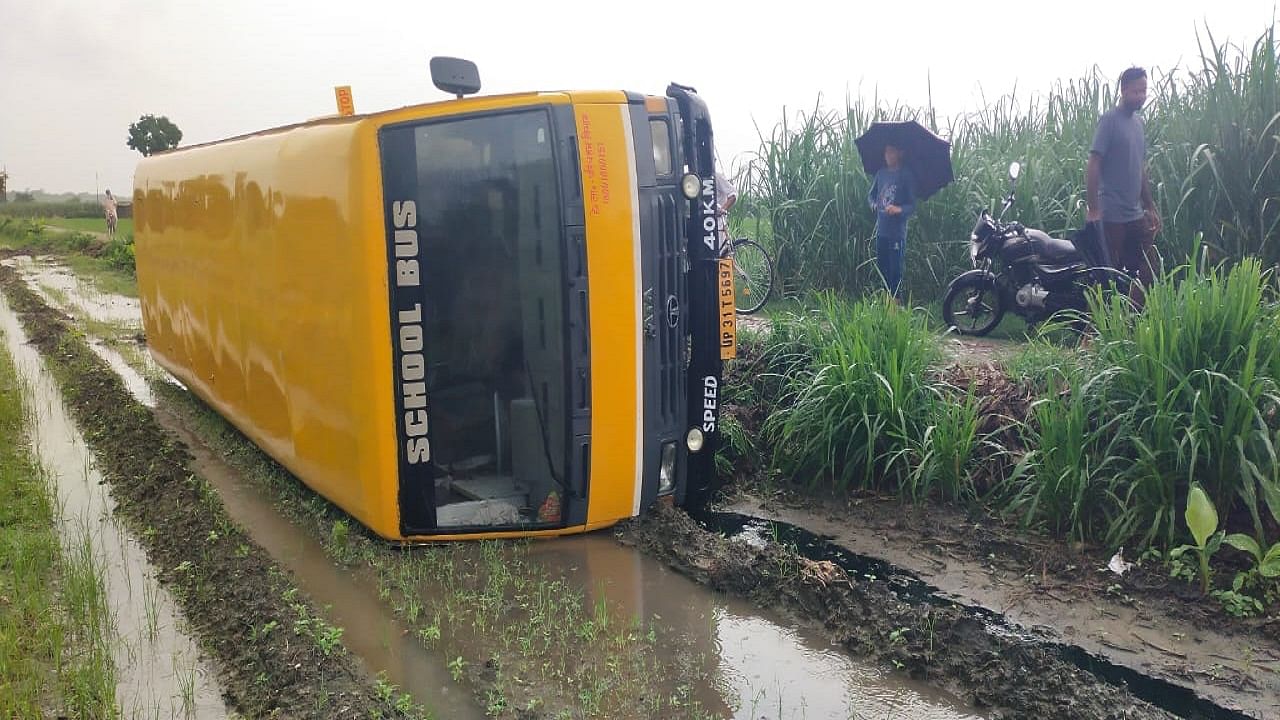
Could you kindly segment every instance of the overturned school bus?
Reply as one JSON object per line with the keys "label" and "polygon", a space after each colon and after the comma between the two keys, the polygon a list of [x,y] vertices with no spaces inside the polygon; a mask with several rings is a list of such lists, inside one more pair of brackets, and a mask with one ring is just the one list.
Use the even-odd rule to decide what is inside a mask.
{"label": "overturned school bus", "polygon": [[320,119],[144,158],[135,174],[137,275],[148,345],[160,363],[302,481],[387,539],[421,540],[572,533],[613,525],[666,496],[680,504],[704,491],[712,480],[718,435],[721,362],[733,352],[732,281],[718,257],[711,125],[705,105],[692,89],[672,84],[664,97],[618,92],[565,92],[466,97],[365,115]]}

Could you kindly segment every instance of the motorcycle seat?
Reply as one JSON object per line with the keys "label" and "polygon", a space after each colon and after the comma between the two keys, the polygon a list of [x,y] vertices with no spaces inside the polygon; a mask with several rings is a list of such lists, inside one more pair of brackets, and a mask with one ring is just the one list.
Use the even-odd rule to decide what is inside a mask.
{"label": "motorcycle seat", "polygon": [[1068,264],[1051,265],[1045,264],[1036,264],[1038,271],[1047,278],[1054,278],[1061,275],[1076,273],[1084,269],[1084,265],[1080,263],[1072,263]]}
{"label": "motorcycle seat", "polygon": [[1067,263],[1082,260],[1082,255],[1074,244],[1067,240],[1056,239],[1041,231],[1033,229],[1027,229],[1026,234],[1036,246],[1038,256],[1047,263]]}

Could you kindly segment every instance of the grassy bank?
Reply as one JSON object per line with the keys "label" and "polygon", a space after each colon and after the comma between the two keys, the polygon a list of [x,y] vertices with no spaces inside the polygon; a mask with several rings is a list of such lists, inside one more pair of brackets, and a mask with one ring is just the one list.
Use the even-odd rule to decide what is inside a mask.
{"label": "grassy bank", "polygon": [[137,287],[133,238],[132,231],[118,233],[114,238],[107,239],[69,227],[81,222],[72,220],[22,219],[0,215],[0,252],[58,255],[82,277],[91,279],[101,291],[133,297],[137,297]]}
{"label": "grassy bank", "polygon": [[1033,529],[1136,554],[1148,548],[1181,577],[1200,576],[1186,544],[1199,545],[1187,510],[1192,487],[1202,488],[1218,517],[1206,572],[1223,569],[1207,589],[1245,595],[1258,603],[1228,608],[1234,614],[1257,614],[1280,606],[1280,586],[1265,559],[1280,540],[1280,316],[1274,280],[1254,259],[1230,266],[1183,266],[1148,290],[1146,310],[1138,313],[1124,297],[1093,298],[1097,335],[1088,350],[1072,350],[1041,339],[1011,357],[1002,373],[956,367],[944,370],[936,337],[922,315],[873,298],[853,303],[824,298],[808,312],[779,315],[768,333],[745,342],[749,357],[731,367],[726,456],[721,472],[727,476],[760,475],[825,493],[888,492],[916,501],[927,498],[984,508]]}

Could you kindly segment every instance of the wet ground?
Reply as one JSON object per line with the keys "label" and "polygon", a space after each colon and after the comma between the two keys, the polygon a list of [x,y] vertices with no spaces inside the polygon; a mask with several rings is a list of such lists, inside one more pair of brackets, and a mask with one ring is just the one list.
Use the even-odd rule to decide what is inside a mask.
{"label": "wet ground", "polygon": [[[589,603],[607,605],[617,616],[649,619],[659,630],[663,644],[681,648],[680,661],[692,664],[686,683],[669,674],[660,690],[689,695],[692,706],[712,717],[840,718],[859,717],[985,718],[951,694],[882,667],[857,662],[823,637],[782,616],[764,612],[749,603],[715,594],[606,534],[531,544],[528,555],[552,576],[586,591]],[[376,578],[333,561],[312,529],[280,512],[278,499],[247,478],[191,428],[191,418],[157,398],[144,374],[158,380],[160,373],[129,348],[128,338],[136,320],[122,299],[86,290],[74,276],[51,264],[18,260],[23,280],[47,302],[84,324],[90,320],[105,338],[90,336],[91,349],[141,405],[150,408],[159,426],[186,449],[188,467],[215,490],[223,507],[253,542],[271,556],[332,625],[344,628],[343,641],[366,676],[378,675],[390,684],[409,689],[439,717],[483,717],[483,709],[451,678],[446,653],[420,643],[382,598]],[[227,680],[233,686],[241,680],[233,674]]]}
{"label": "wet ground", "polygon": [[115,505],[111,517],[128,527],[179,607],[189,629],[212,659],[227,705],[248,716],[333,717],[404,717],[349,660],[344,648],[319,643],[316,634],[318,610],[288,584],[286,575],[228,514],[209,485],[190,470],[183,449],[157,425],[153,414],[130,395],[109,365],[89,349],[63,313],[51,309],[8,267],[0,267],[0,284],[10,307],[17,313],[29,340],[59,379],[61,395],[70,416],[86,440]]}
{"label": "wet ground", "polygon": [[1218,705],[1259,718],[1274,717],[1280,704],[1280,642],[1274,629],[1264,621],[1221,621],[1195,592],[1171,583],[1162,569],[1136,568],[1122,577],[1107,569],[1107,553],[1067,547],[1050,539],[1017,534],[997,523],[944,507],[903,505],[897,499],[872,497],[841,501],[790,496],[766,500],[745,494],[724,505],[724,510],[801,526],[854,553],[879,558],[937,588],[944,595],[998,612],[1010,621],[1085,650],[1122,667],[1184,687]]}
{"label": "wet ground", "polygon": [[[997,628],[962,604],[978,604],[1028,627],[1043,626],[1091,652],[1105,652],[1120,644],[1144,658],[1127,664],[1141,672],[1182,681],[1223,704],[1265,718],[1275,699],[1265,648],[1245,647],[1253,665],[1241,669],[1239,645],[1217,645],[1194,628],[1163,635],[1160,616],[1126,615],[1108,604],[1081,603],[1061,585],[1020,587],[995,579],[979,560],[962,558],[953,545],[964,538],[941,539],[938,553],[919,543],[921,529],[906,522],[894,533],[883,524],[901,515],[898,509],[868,506],[861,515],[842,509],[785,506],[742,498],[732,509],[753,515],[792,519],[864,555],[889,560],[966,602],[955,606],[908,597],[887,578],[851,577],[847,571],[771,546],[767,536],[730,542],[677,516],[623,530],[624,547],[607,533],[528,544],[530,566],[585,593],[586,603],[657,628],[660,634],[650,646],[666,652],[651,691],[687,697],[690,717],[780,718],[1167,717],[1166,711],[1140,701],[1013,626]],[[282,707],[282,693],[302,698],[288,706],[296,717],[362,716],[372,712],[373,676],[412,692],[439,717],[542,717],[509,705],[481,707],[495,675],[518,675],[503,687],[529,707],[551,687],[519,674],[538,665],[534,657],[495,670],[475,661],[473,688],[458,682],[453,663],[465,646],[486,633],[443,626],[444,638],[421,642],[423,624],[409,620],[372,563],[338,561],[324,536],[329,528],[281,505],[281,497],[246,475],[243,463],[229,459],[226,443],[211,442],[185,404],[168,404],[149,382],[164,379],[133,340],[138,322],[126,299],[97,294],[54,265],[17,259],[24,283],[90,333],[91,352],[74,360],[78,372],[122,378],[118,390],[85,407],[111,423],[113,405],[147,408],[153,426],[128,449],[136,456],[179,442],[183,460],[163,474],[190,472],[206,482],[226,516],[243,535],[211,550],[231,557],[248,548],[247,568],[224,556],[206,581],[249,576],[259,589],[233,619],[183,586],[187,611],[215,615],[194,631],[215,637],[213,651],[230,670],[221,674],[235,705],[263,710]],[[343,631],[341,640],[351,655],[284,658],[278,634],[263,647],[254,647],[252,629],[288,621],[293,608],[271,600],[281,586],[277,572],[305,596],[312,611]],[[184,555],[180,535],[150,548],[168,569],[195,559],[208,562],[210,547]],[[1153,662],[1148,644],[1182,663],[1181,670]],[[187,516],[162,516],[192,537]],[[38,325],[57,333],[53,317],[36,313]],[[1179,717],[1233,717],[1189,709]],[[429,603],[435,582],[421,585],[422,600]],[[252,688],[262,675],[272,684],[266,693]],[[316,701],[345,698],[333,712]],[[267,672],[267,663],[283,662],[287,672]],[[1060,607],[1040,597],[1063,597]],[[125,483],[124,496],[139,498]],[[59,348],[56,337],[41,347]]]}
{"label": "wet ground", "polygon": [[36,456],[54,483],[59,511],[59,525],[65,551],[73,554],[86,543],[103,580],[107,607],[113,617],[114,633],[113,657],[118,679],[116,701],[126,717],[185,717],[215,720],[226,716],[215,671],[201,657],[197,641],[189,633],[168,591],[159,583],[156,572],[136,538],[114,517],[115,503],[107,493],[101,475],[81,435],[63,407],[60,391],[4,300],[0,296],[0,336],[5,350],[13,357],[21,381],[30,389],[33,420],[30,430]]}

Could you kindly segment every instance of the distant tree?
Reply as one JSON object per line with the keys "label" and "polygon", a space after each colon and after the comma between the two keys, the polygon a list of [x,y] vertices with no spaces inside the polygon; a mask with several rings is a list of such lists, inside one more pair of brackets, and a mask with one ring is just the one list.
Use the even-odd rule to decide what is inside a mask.
{"label": "distant tree", "polygon": [[19,191],[14,193],[14,201],[18,203],[25,203],[34,202],[35,200],[34,194],[30,192]]}
{"label": "distant tree", "polygon": [[157,152],[174,148],[178,145],[182,137],[182,131],[165,116],[158,117],[148,114],[140,117],[138,121],[129,125],[129,136],[127,142],[128,147],[136,150],[144,156],[149,156]]}

